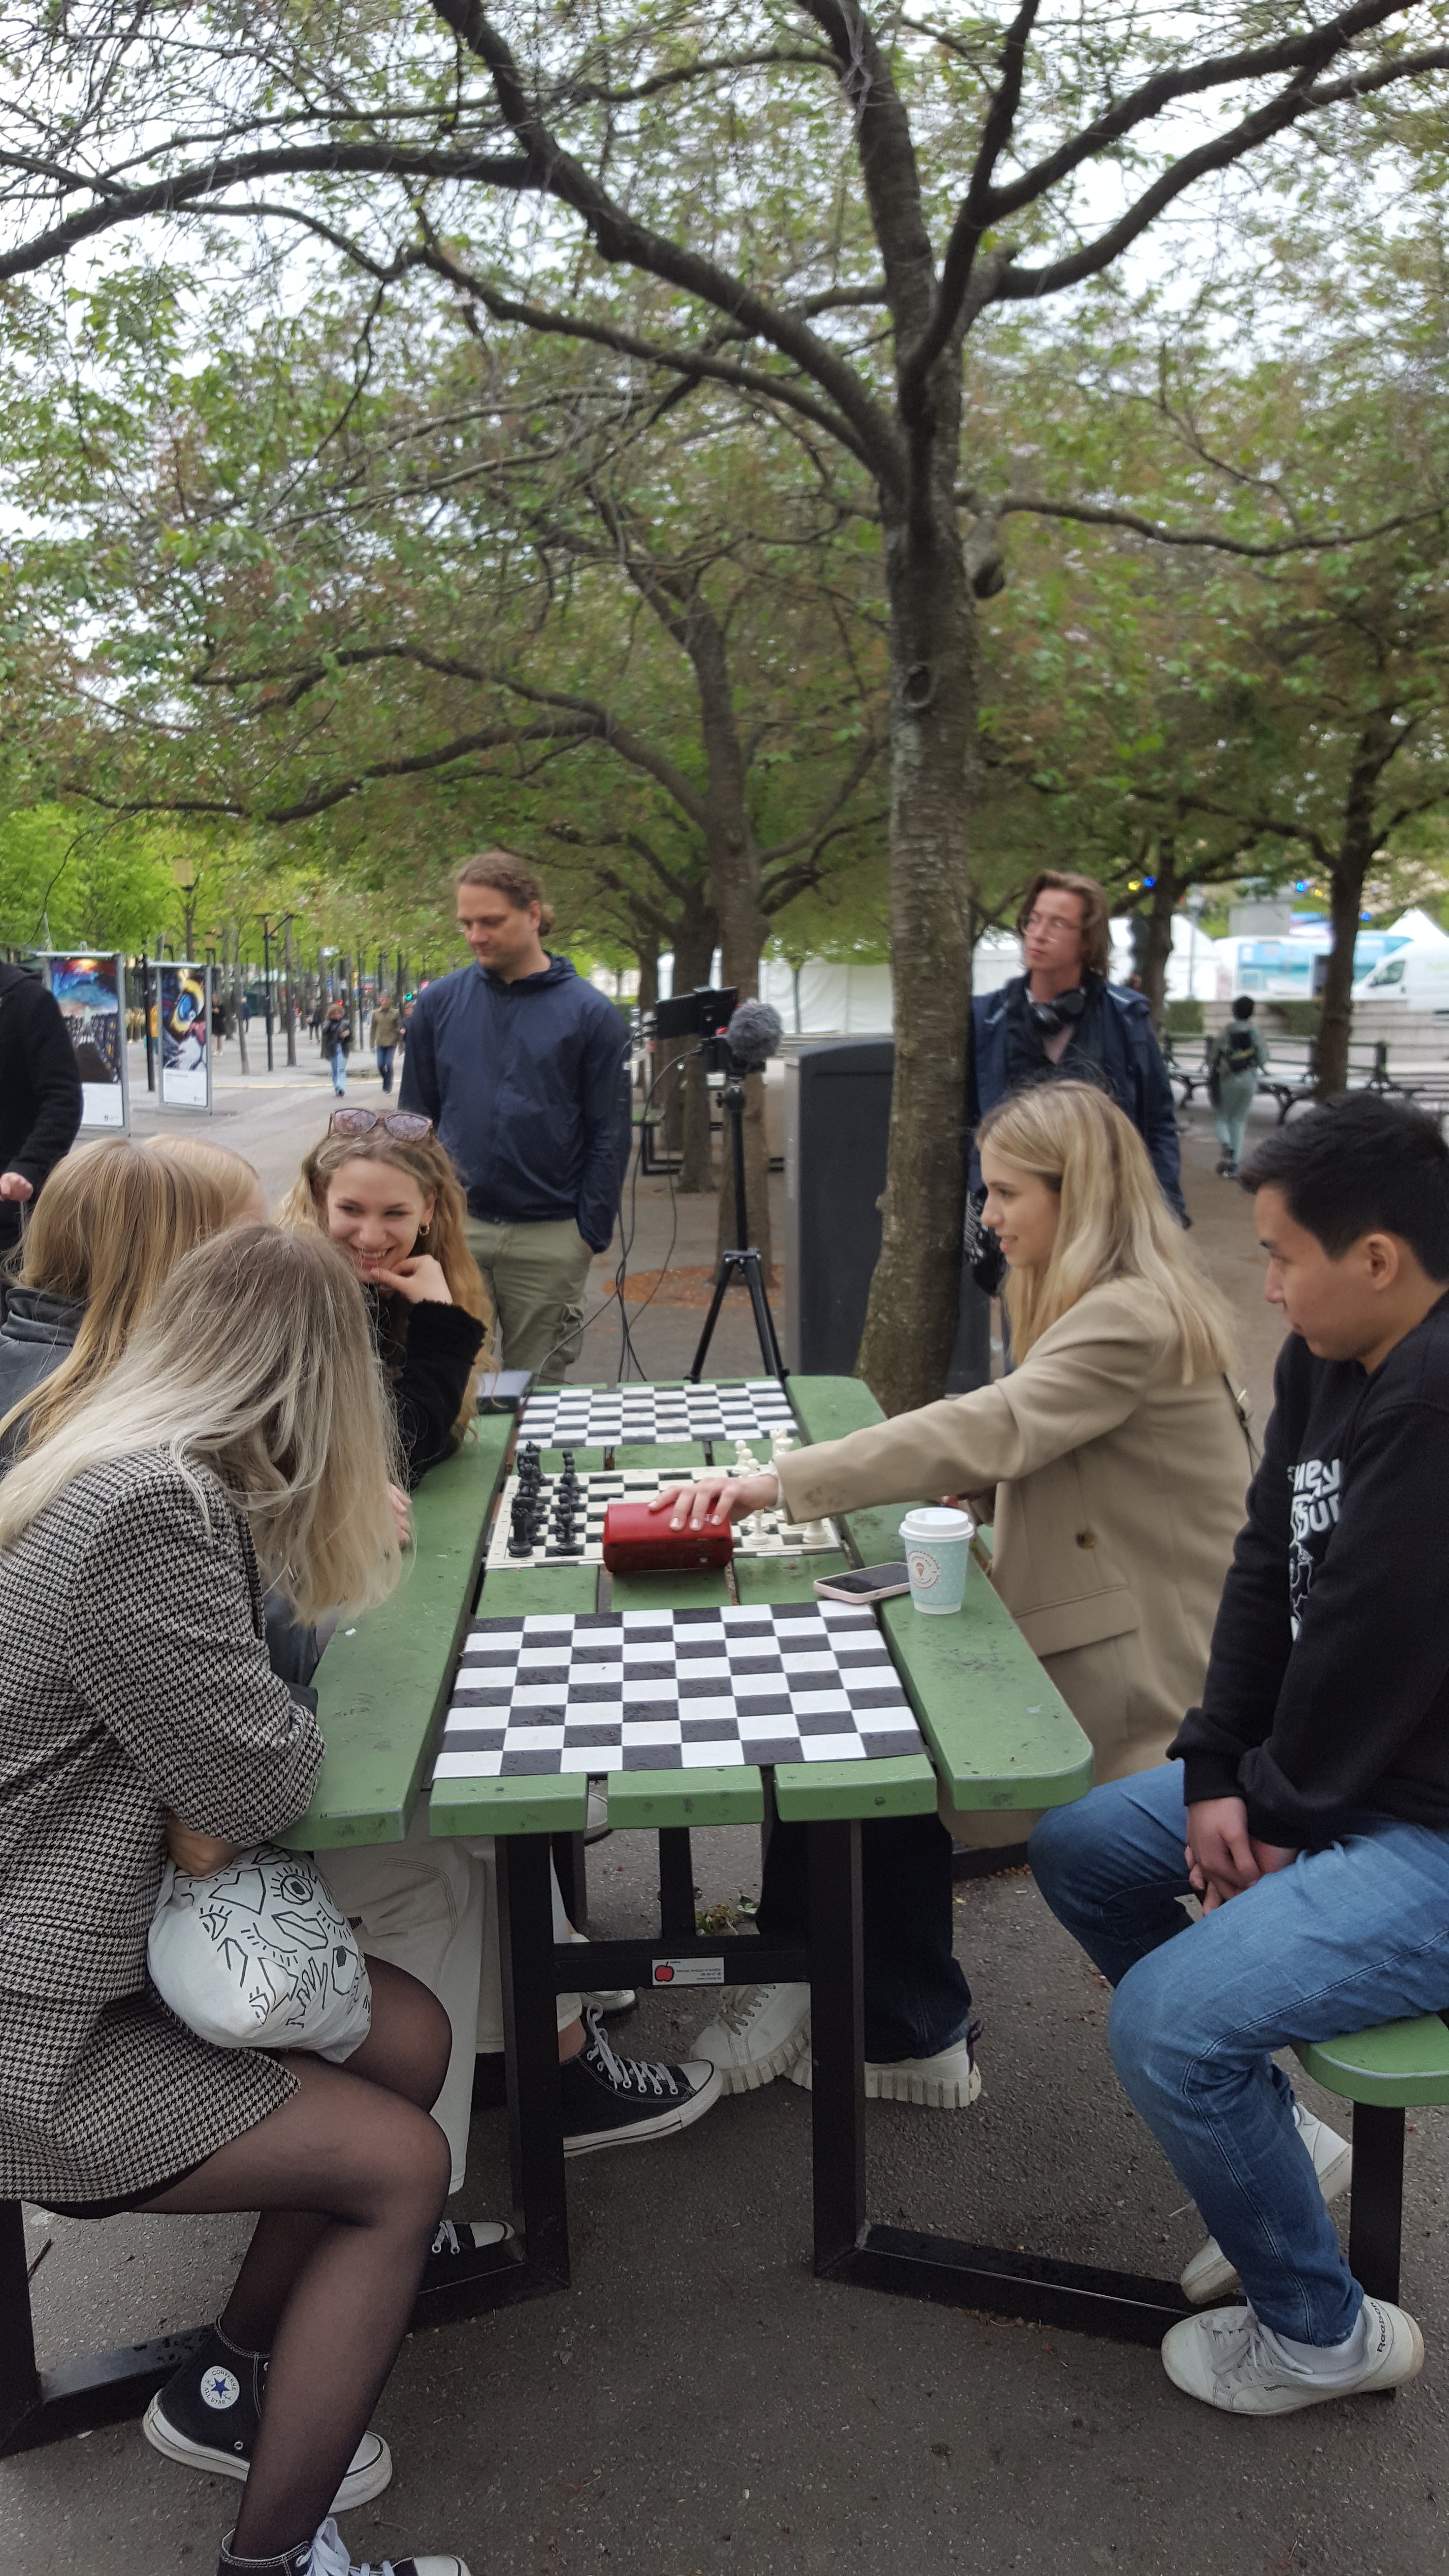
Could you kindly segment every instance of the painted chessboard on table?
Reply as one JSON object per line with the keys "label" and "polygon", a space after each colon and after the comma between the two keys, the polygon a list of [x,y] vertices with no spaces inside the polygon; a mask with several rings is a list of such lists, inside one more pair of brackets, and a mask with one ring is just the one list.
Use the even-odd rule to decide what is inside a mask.
{"label": "painted chessboard on table", "polygon": [[621,1444],[768,1439],[778,1428],[793,1433],[798,1429],[785,1388],[777,1379],[709,1382],[668,1387],[641,1384],[607,1387],[543,1386],[530,1395],[521,1415],[519,1438],[545,1448],[612,1448]]}
{"label": "painted chessboard on table", "polygon": [[468,1630],[434,1771],[434,1783],[466,1778],[724,1767],[882,1758],[926,1749],[880,1629],[869,1607],[823,1601],[573,1615],[544,1613],[479,1621]]}
{"label": "painted chessboard on table", "polygon": [[[566,1490],[563,1476],[541,1475],[536,1486],[533,1512],[522,1517],[533,1524],[530,1538],[515,1537],[515,1508],[531,1487],[514,1471],[506,1481],[488,1547],[487,1569],[521,1571],[565,1564],[601,1565],[604,1517],[612,1501],[646,1502],[655,1494],[689,1480],[685,1474],[658,1466],[637,1469],[587,1471],[576,1476],[569,1496],[576,1508],[560,1515],[560,1497]],[[833,1524],[824,1520],[792,1525],[778,1508],[734,1524],[733,1541],[735,1556],[783,1558],[814,1555],[839,1549],[841,1541]]]}

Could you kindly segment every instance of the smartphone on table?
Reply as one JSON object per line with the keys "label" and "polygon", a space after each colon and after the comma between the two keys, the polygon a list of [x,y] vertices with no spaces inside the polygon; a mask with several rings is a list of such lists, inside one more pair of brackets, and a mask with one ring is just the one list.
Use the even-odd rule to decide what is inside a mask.
{"label": "smartphone on table", "polygon": [[815,1579],[814,1590],[820,1596],[856,1604],[876,1602],[905,1594],[909,1591],[908,1570],[904,1560]]}

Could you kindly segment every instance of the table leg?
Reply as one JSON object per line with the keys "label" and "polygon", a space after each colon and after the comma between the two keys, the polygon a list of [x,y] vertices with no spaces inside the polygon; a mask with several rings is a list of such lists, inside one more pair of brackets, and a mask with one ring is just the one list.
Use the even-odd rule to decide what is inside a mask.
{"label": "table leg", "polygon": [[660,1828],[658,1835],[660,1874],[660,1913],[661,1937],[666,1940],[674,1938],[692,1939],[697,1931],[691,1841],[689,1828]]}
{"label": "table leg", "polygon": [[808,1833],[813,2082],[812,2113],[814,2261],[816,2272],[828,2274],[854,2257],[865,2225],[865,2165],[860,1824],[854,1821],[811,1822]]}
{"label": "table leg", "polygon": [[1399,2299],[1405,2116],[1402,2108],[1356,2103],[1353,2114],[1353,2166],[1348,2260],[1354,2276],[1370,2296],[1396,2304]]}
{"label": "table leg", "polygon": [[527,2264],[539,2282],[564,2287],[570,2279],[562,2120],[558,2072],[556,1999],[549,1839],[541,1834],[497,1837],[502,1993],[509,2086],[509,2131],[516,2223]]}
{"label": "table leg", "polygon": [[585,1838],[582,1832],[566,1834],[555,1834],[551,1839],[552,1856],[565,1912],[573,1929],[586,1931],[588,1906]]}
{"label": "table leg", "polygon": [[40,2391],[33,2335],[22,2210],[18,2201],[0,2203],[0,2443],[38,2402]]}

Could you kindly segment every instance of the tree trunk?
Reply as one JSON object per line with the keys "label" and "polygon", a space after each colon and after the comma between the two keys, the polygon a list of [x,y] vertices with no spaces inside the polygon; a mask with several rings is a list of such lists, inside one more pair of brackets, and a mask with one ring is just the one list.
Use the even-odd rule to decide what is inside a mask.
{"label": "tree trunk", "polygon": [[1377,839],[1376,810],[1380,782],[1399,744],[1390,708],[1378,707],[1369,715],[1358,738],[1345,801],[1342,838],[1330,872],[1330,912],[1333,940],[1323,992],[1319,1033],[1315,1051],[1316,1086],[1320,1099],[1345,1090],[1348,1078],[1348,1049],[1352,1024],[1351,991],[1363,892]]}
{"label": "tree trunk", "polygon": [[1348,1049],[1352,1025],[1351,989],[1364,883],[1373,852],[1371,817],[1369,821],[1367,832],[1347,829],[1330,877],[1330,915],[1333,937],[1322,998],[1322,1009],[1314,1059],[1318,1097],[1324,1098],[1347,1089]]}
{"label": "tree trunk", "polygon": [[[718,921],[723,985],[735,988],[741,1001],[758,996],[760,959],[767,927],[760,896],[760,859],[747,802],[745,759],[736,724],[724,639],[713,616],[702,605],[690,621],[688,649],[696,673],[708,780],[709,824],[707,834],[710,899]],[[745,1181],[749,1236],[760,1252],[767,1280],[772,1256],[763,1078],[755,1074],[747,1081],[744,1120]],[[743,1242],[735,1214],[732,1160],[726,1136],[721,1157],[717,1241],[719,1252]]]}
{"label": "tree trunk", "polygon": [[957,1330],[965,1186],[967,1044],[971,1005],[970,914],[967,875],[967,803],[975,765],[974,607],[942,455],[953,461],[957,440],[938,430],[932,496],[909,511],[885,499],[885,565],[891,633],[890,717],[892,750],[891,929],[895,1054],[882,1239],[857,1367],[889,1415],[940,1398]]}
{"label": "tree trunk", "polygon": [[[681,1165],[676,1185],[681,1194],[702,1194],[713,1187],[710,1138],[710,1099],[701,1062],[696,1057],[679,1076],[671,1075],[657,1093],[665,1105],[664,1142],[666,1152],[679,1155]],[[672,991],[677,997],[707,982],[718,929],[703,884],[689,886],[676,931]],[[656,1056],[656,1081],[660,1080],[663,1066],[688,1053],[697,1041],[686,1039],[659,1041]]]}
{"label": "tree trunk", "polygon": [[1173,841],[1164,838],[1156,851],[1156,874],[1141,953],[1141,975],[1154,1029],[1161,1035],[1165,1015],[1167,965],[1171,954],[1173,922],[1179,892]]}

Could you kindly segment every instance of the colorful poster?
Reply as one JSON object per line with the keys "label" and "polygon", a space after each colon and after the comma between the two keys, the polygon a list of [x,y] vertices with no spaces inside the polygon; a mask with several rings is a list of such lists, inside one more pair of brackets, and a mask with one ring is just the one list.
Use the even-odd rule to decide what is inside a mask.
{"label": "colorful poster", "polygon": [[47,960],[50,988],[61,1010],[75,1050],[82,1081],[84,1127],[125,1130],[129,1126],[124,1035],[125,992],[123,959],[118,955],[51,955]]}
{"label": "colorful poster", "polygon": [[159,967],[160,1003],[160,1102],[163,1107],[188,1107],[209,1111],[211,1107],[210,990],[211,968],[182,962]]}

